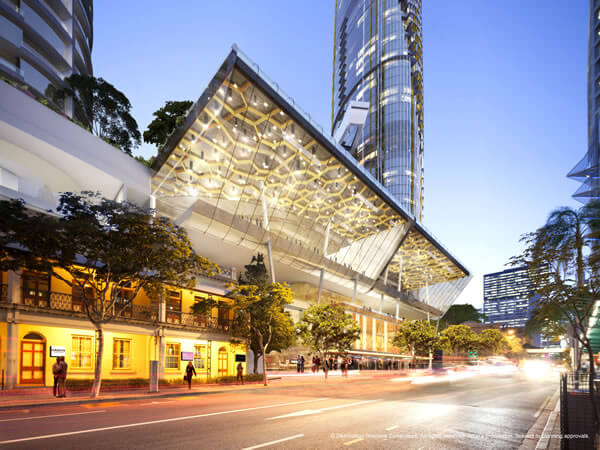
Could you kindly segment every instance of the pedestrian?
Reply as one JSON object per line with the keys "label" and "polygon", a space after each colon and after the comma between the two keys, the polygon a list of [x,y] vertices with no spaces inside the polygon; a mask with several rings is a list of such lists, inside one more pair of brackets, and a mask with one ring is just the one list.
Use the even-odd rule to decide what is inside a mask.
{"label": "pedestrian", "polygon": [[184,378],[188,383],[188,389],[192,390],[191,389],[192,380],[192,376],[196,376],[196,372],[194,367],[192,361],[189,361],[186,367],[186,374]]}
{"label": "pedestrian", "polygon": [[58,375],[57,392],[57,396],[62,398],[66,397],[66,386],[65,386],[67,374],[68,366],[65,360],[65,356],[60,356]]}
{"label": "pedestrian", "polygon": [[297,373],[300,373],[301,369],[301,355],[299,354],[298,353],[296,362],[297,368]]}
{"label": "pedestrian", "polygon": [[236,382],[239,382],[241,379],[241,381],[242,386],[244,384],[243,373],[243,366],[241,362],[239,362],[237,366],[237,373]]}
{"label": "pedestrian", "polygon": [[303,373],[304,373],[305,359],[302,354],[301,356],[300,354],[300,372]]}
{"label": "pedestrian", "polygon": [[321,361],[319,356],[316,356],[316,361],[315,359],[316,365],[315,370],[318,374],[319,368],[320,370]]}
{"label": "pedestrian", "polygon": [[342,376],[346,377],[347,375],[348,364],[347,359],[344,358],[341,363],[341,368]]}
{"label": "pedestrian", "polygon": [[316,356],[313,356],[312,359],[312,364],[311,368],[313,373],[315,373],[316,367]]}
{"label": "pedestrian", "polygon": [[58,377],[60,370],[60,357],[59,355],[56,359],[55,363],[53,364],[52,369],[54,379],[53,392],[54,397],[58,397],[58,383],[59,377]]}

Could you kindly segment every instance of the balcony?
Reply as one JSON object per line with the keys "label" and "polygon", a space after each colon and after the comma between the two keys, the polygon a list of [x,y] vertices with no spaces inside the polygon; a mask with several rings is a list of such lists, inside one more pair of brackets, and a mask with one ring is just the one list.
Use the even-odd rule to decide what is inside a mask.
{"label": "balcony", "polygon": [[[188,313],[177,311],[167,311],[165,322],[159,322],[158,306],[149,306],[130,304],[117,313],[114,321],[125,322],[142,322],[146,324],[169,326],[176,328],[186,328],[200,330],[217,330],[224,333],[230,333],[232,328],[232,320],[204,315]],[[40,292],[33,295],[23,292],[21,303],[14,306],[23,310],[37,312],[53,312],[83,319],[87,319],[84,303],[70,294],[55,292]],[[0,306],[8,304],[8,288],[7,284],[0,284]]]}
{"label": "balcony", "polygon": [[396,319],[394,315],[389,314],[382,312],[373,311],[371,307],[356,305],[342,302],[338,304],[340,305],[348,312],[352,312],[360,314],[365,316],[370,317],[390,323],[394,324],[398,324],[403,321],[399,319]]}

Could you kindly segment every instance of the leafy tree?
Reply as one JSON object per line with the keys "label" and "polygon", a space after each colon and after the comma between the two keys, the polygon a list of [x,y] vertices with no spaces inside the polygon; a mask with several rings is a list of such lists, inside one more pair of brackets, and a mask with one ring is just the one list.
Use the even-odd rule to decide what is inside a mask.
{"label": "leafy tree", "polygon": [[[104,339],[103,328],[131,304],[142,289],[148,292],[161,292],[163,283],[179,286],[194,285],[196,275],[200,273],[210,275],[219,269],[212,263],[195,253],[184,229],[175,225],[166,217],[154,217],[152,211],[142,209],[133,204],[117,202],[102,198],[97,194],[85,192],[80,195],[72,193],[61,193],[57,210],[58,216],[27,210],[22,200],[0,201],[0,270],[30,269],[48,273],[82,293],[84,308],[97,333],[97,349],[94,380],[91,395],[96,398],[100,391]],[[122,298],[122,288],[133,288],[133,295],[129,298]]]}
{"label": "leafy tree", "polygon": [[470,327],[466,325],[452,325],[441,332],[441,344],[444,349],[451,353],[455,354],[463,352],[476,351],[478,344],[478,337]]}
{"label": "leafy tree", "polygon": [[[360,335],[360,328],[351,315],[345,312],[343,306],[334,304],[325,304],[323,305],[312,305],[305,311],[297,330],[304,343],[308,346],[316,353],[322,356],[323,360],[326,361],[328,356],[332,351],[341,354],[346,353],[353,345]],[[326,364],[324,364],[325,374],[327,378]]]}
{"label": "leafy tree", "polygon": [[479,323],[484,317],[472,304],[459,304],[457,305],[452,305],[447,311],[441,319],[441,323],[440,325],[442,329],[450,325],[457,325],[466,322],[475,322]]}
{"label": "leafy tree", "polygon": [[137,161],[141,163],[147,167],[151,168],[155,160],[155,159],[154,155],[147,159],[140,155],[138,155],[133,158],[137,160]]}
{"label": "leafy tree", "polygon": [[89,77],[84,75],[74,74],[64,79],[68,87],[57,93],[57,98],[72,97],[77,117],[89,128],[92,133],[115,146],[128,155],[132,155],[132,150],[141,144],[141,136],[137,123],[131,114],[131,103],[124,94],[102,78]]}
{"label": "leafy tree", "polygon": [[193,101],[167,101],[164,106],[154,112],[153,115],[155,117],[144,132],[143,137],[145,143],[155,144],[160,149],[164,146],[168,138],[177,127],[182,124],[185,117],[189,109],[193,105]]}
{"label": "leafy tree", "polygon": [[568,332],[565,326],[565,320],[560,308],[550,302],[545,304],[537,305],[533,310],[530,317],[526,323],[525,328],[525,334],[529,336],[536,334],[541,334],[553,340],[558,340]]}
{"label": "leafy tree", "polygon": [[523,253],[510,259],[512,265],[526,265],[529,269],[529,273],[539,297],[534,306],[540,308],[545,307],[551,310],[558,309],[568,324],[577,367],[580,367],[580,348],[585,349],[590,357],[590,398],[593,406],[595,424],[599,422],[595,396],[595,387],[592,381],[595,377],[595,366],[592,347],[587,331],[587,327],[595,304],[600,295],[600,261],[598,249],[598,219],[600,215],[600,206],[596,201],[578,210],[564,207],[553,211],[544,225],[533,232],[522,235],[521,240],[525,246]]}
{"label": "leafy tree", "polygon": [[[262,254],[258,254],[252,260],[250,264],[245,266],[246,271],[244,277],[240,277],[238,284],[233,286],[228,296],[233,301],[230,305],[234,312],[233,333],[244,337],[255,353],[255,368],[259,356],[263,356],[263,383],[267,386],[266,354],[273,350],[281,350],[292,343],[288,336],[293,334],[293,323],[290,317],[284,310],[285,306],[292,302],[293,294],[290,288],[284,283],[270,283]],[[210,299],[198,299],[191,309],[196,313],[202,313],[215,306]]]}
{"label": "leafy tree", "polygon": [[478,342],[477,343],[478,350],[484,353],[491,354],[497,354],[505,350],[509,345],[507,340],[503,333],[499,330],[495,329],[484,329],[481,333],[477,338]]}
{"label": "leafy tree", "polygon": [[408,350],[412,356],[412,367],[416,367],[416,356],[428,356],[432,352],[440,347],[440,339],[435,327],[427,321],[403,321],[397,328],[395,335],[393,336],[392,343],[396,347]]}

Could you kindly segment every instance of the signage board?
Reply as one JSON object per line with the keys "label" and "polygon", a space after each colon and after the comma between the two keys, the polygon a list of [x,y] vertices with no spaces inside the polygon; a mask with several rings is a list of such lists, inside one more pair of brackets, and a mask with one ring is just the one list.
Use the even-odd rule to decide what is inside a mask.
{"label": "signage board", "polygon": [[194,353],[195,352],[183,352],[182,350],[181,355],[181,360],[184,361],[193,361]]}
{"label": "signage board", "polygon": [[50,346],[50,357],[66,356],[66,347],[62,346]]}
{"label": "signage board", "polygon": [[235,362],[246,362],[246,355],[244,354],[236,354],[235,357]]}

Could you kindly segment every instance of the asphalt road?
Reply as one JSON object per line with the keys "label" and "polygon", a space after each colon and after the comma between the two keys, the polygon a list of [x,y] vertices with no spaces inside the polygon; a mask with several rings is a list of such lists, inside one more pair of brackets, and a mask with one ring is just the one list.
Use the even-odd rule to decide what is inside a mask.
{"label": "asphalt road", "polygon": [[58,448],[62,449],[167,448],[171,449],[194,448],[227,449],[277,448],[411,448],[501,449],[517,448],[533,423],[543,402],[556,391],[557,381],[533,381],[518,377],[477,376],[465,378],[424,378],[414,385],[403,380],[381,379],[364,380],[332,385],[326,384],[288,388],[271,388],[257,391],[133,401],[79,405],[60,405],[20,411],[0,412],[0,448]]}

